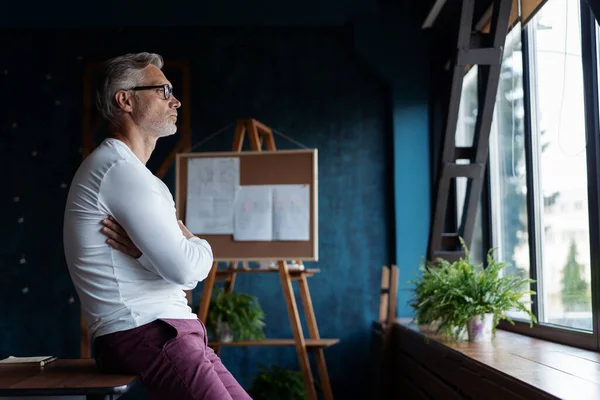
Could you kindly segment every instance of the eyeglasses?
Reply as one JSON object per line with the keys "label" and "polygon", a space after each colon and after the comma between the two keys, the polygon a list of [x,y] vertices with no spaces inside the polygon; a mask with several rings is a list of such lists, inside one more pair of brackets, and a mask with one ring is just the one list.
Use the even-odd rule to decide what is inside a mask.
{"label": "eyeglasses", "polygon": [[173,92],[173,87],[167,84],[163,85],[143,86],[139,86],[128,89],[129,90],[138,91],[142,90],[163,89],[163,93],[164,99],[168,100],[171,96]]}

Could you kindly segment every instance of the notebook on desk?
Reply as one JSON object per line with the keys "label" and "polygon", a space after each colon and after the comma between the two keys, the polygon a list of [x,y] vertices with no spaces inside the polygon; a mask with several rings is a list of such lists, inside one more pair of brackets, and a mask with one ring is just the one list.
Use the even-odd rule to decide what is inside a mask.
{"label": "notebook on desk", "polygon": [[0,365],[35,365],[44,366],[56,360],[58,358],[54,356],[45,356],[23,357],[18,357],[10,356],[6,358],[1,360],[0,361]]}

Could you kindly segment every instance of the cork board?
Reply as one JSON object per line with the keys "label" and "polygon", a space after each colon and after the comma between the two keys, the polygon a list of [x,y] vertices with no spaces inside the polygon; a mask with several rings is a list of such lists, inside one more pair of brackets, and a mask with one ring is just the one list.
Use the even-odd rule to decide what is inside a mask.
{"label": "cork board", "polygon": [[187,194],[188,159],[199,157],[239,157],[240,175],[240,185],[309,184],[309,241],[234,241],[233,234],[200,234],[193,232],[210,243],[215,261],[228,261],[295,260],[318,261],[318,207],[317,200],[318,196],[317,149],[311,149],[307,150],[257,151],[206,153],[178,153],[176,159],[176,170],[175,197],[177,218],[185,222]]}

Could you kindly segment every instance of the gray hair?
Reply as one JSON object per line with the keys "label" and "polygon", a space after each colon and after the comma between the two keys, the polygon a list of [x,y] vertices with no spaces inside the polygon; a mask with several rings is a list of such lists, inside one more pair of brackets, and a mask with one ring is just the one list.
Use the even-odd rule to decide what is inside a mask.
{"label": "gray hair", "polygon": [[103,64],[101,80],[98,89],[96,97],[96,103],[98,110],[103,118],[113,125],[119,125],[118,117],[119,115],[119,110],[114,97],[118,91],[134,87],[139,85],[142,78],[142,70],[152,64],[162,69],[163,65],[163,59],[159,54],[143,52],[141,53],[133,53],[127,54],[110,59]]}

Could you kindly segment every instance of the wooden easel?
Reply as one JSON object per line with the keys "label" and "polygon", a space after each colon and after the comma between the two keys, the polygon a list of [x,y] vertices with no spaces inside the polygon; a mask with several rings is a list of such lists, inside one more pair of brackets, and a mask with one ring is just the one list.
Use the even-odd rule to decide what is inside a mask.
{"label": "wooden easel", "polygon": [[[278,260],[278,269],[250,269],[244,264],[243,269],[238,269],[239,261],[232,261],[228,263],[228,268],[217,271],[218,263],[214,262],[211,271],[205,281],[198,311],[198,318],[205,324],[215,281],[225,282],[225,290],[228,294],[233,290],[236,275],[240,273],[267,273],[279,272],[282,287],[293,334],[293,339],[272,339],[226,343],[212,342],[208,344],[218,353],[223,346],[295,346],[306,389],[308,400],[316,400],[317,396],[313,374],[309,363],[308,350],[314,354],[320,379],[320,386],[325,400],[333,400],[333,396],[325,360],[323,349],[339,342],[339,339],[321,339],[319,333],[308,285],[307,278],[317,273],[319,269],[290,269],[286,260]],[[251,151],[261,151],[264,142],[267,151],[276,151],[272,130],[258,121],[251,119],[238,121],[233,142],[233,152],[241,152],[246,134],[249,140]],[[300,294],[310,337],[305,339],[292,286],[292,280],[298,281]],[[302,261],[296,260],[297,265],[302,265]]]}

